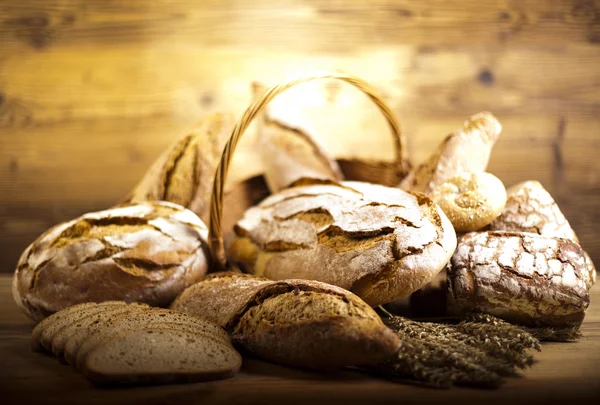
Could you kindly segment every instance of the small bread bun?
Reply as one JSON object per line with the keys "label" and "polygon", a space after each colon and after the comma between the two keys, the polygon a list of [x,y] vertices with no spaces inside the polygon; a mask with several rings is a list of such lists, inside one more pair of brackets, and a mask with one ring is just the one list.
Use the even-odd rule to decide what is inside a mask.
{"label": "small bread bun", "polygon": [[501,180],[489,173],[483,172],[476,173],[464,172],[447,180],[438,186],[432,193],[432,199],[439,205],[451,222],[457,232],[469,232],[481,229],[489,224],[500,215],[506,203],[507,197],[505,188]]}

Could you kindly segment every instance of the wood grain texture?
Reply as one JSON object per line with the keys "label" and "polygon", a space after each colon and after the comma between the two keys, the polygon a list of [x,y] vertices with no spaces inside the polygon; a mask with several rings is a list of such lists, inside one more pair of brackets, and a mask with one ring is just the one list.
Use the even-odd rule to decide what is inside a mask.
{"label": "wood grain texture", "polygon": [[20,311],[11,299],[9,275],[0,275],[0,355],[4,361],[0,371],[0,394],[8,403],[31,404],[55,403],[60,404],[177,404],[192,403],[215,404],[305,404],[309,403],[328,404],[342,403],[347,404],[422,403],[469,404],[473,403],[500,404],[554,404],[564,403],[591,404],[600,399],[600,370],[597,366],[600,361],[600,306],[595,302],[600,300],[600,288],[593,288],[591,292],[591,304],[582,328],[583,337],[579,342],[544,344],[541,353],[536,354],[537,363],[520,378],[510,380],[501,388],[494,391],[456,388],[445,390],[430,389],[377,379],[349,371],[330,373],[315,373],[276,365],[245,357],[242,371],[232,379],[215,382],[155,387],[120,389],[96,389],[71,368],[60,364],[52,357],[30,351],[30,335],[34,325]]}
{"label": "wood grain texture", "polygon": [[[7,0],[0,2],[0,252],[0,271],[11,272],[21,251],[49,226],[89,211],[103,209],[124,197],[164,148],[191,129],[208,112],[225,111],[240,115],[251,99],[251,82],[275,83],[294,74],[319,69],[340,70],[355,74],[374,84],[396,112],[408,140],[409,153],[415,162],[422,160],[447,133],[459,127],[468,116],[485,109],[494,113],[505,127],[492,155],[490,170],[507,184],[537,178],[555,197],[594,260],[600,264],[600,219],[595,208],[600,202],[600,163],[595,151],[600,145],[600,0],[431,0],[416,2],[400,0],[296,0],[272,1],[110,0]],[[368,100],[351,87],[334,82],[314,82],[291,90],[275,102],[301,113],[332,156],[391,159],[391,142],[385,122]],[[230,177],[234,181],[260,173],[251,130],[239,145]]]}

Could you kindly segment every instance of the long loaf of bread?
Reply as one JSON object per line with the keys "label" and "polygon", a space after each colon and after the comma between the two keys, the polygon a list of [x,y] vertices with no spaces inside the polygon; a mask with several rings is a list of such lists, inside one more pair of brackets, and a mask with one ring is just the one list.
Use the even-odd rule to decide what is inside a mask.
{"label": "long loaf of bread", "polygon": [[216,273],[186,289],[172,304],[171,309],[202,317],[223,327],[230,333],[233,343],[245,351],[265,359],[285,364],[311,368],[328,369],[356,365],[373,364],[384,360],[398,351],[400,344],[398,337],[384,325],[372,308],[355,295],[343,289],[320,282],[301,280],[272,281],[244,274],[228,273]]}

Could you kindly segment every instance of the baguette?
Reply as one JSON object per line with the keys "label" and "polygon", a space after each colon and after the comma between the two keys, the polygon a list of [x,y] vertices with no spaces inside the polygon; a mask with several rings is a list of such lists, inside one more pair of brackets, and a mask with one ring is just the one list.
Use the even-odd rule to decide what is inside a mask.
{"label": "baguette", "polygon": [[399,350],[400,342],[397,336],[385,326],[377,315],[367,304],[351,293],[340,288],[315,281],[299,280],[272,281],[244,274],[230,273],[216,273],[185,290],[172,304],[171,309],[207,319],[221,326],[230,333],[234,344],[251,354],[275,362],[308,368],[329,369],[355,365],[374,364],[393,355]]}

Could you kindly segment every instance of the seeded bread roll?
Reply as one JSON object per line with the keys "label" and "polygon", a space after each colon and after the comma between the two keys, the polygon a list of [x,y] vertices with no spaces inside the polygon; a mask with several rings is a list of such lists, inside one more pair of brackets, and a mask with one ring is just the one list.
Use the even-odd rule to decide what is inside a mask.
{"label": "seeded bread roll", "polygon": [[[547,190],[537,181],[525,181],[512,186],[507,191],[507,203],[501,214],[490,224],[490,230],[501,231],[530,232],[545,236],[564,238],[579,244],[577,236],[556,202]],[[587,253],[585,254],[588,271],[587,284],[591,287],[596,281],[596,271],[591,259]]]}
{"label": "seeded bread roll", "polygon": [[463,172],[443,182],[433,191],[431,196],[444,212],[452,223],[456,232],[467,232],[479,230],[490,224],[502,211],[505,205],[507,197],[505,188],[501,180],[489,173],[483,172],[474,173]]}
{"label": "seeded bread roll", "polygon": [[319,282],[304,280],[271,281],[243,274],[227,273],[217,273],[185,290],[172,304],[171,309],[208,319],[225,328],[231,335],[233,342],[245,351],[265,359],[285,364],[310,368],[328,369],[361,364],[374,364],[393,355],[398,351],[400,344],[398,337],[384,325],[375,312],[359,298],[345,290]]}
{"label": "seeded bread roll", "polygon": [[241,264],[249,273],[275,280],[295,278],[315,280],[338,286],[353,292],[369,304],[375,306],[408,295],[427,283],[445,266],[456,246],[456,236],[452,225],[439,207],[429,198],[421,194],[410,194],[399,189],[358,182],[330,182],[318,183],[307,181],[266,198],[257,206],[249,209],[235,227],[236,237],[228,244],[228,252],[232,260]]}
{"label": "seeded bread roll", "polygon": [[475,232],[466,234],[460,237],[457,249],[448,268],[448,301],[450,311],[455,313],[478,312],[488,313],[514,323],[535,326],[551,326],[562,327],[577,326],[582,323],[589,300],[586,278],[587,269],[583,250],[575,243],[566,239],[548,237],[530,233],[498,232]]}
{"label": "seeded bread roll", "polygon": [[462,128],[447,136],[430,157],[423,163],[413,168],[409,174],[402,181],[398,187],[408,191],[419,192],[429,195],[443,182],[463,172],[482,172],[486,170],[492,149],[502,129],[501,125],[493,115],[487,112],[481,112],[470,117],[464,124]]}
{"label": "seeded bread roll", "polygon": [[163,202],[150,202],[86,214],[74,220],[57,225],[43,234],[25,250],[19,261],[13,279],[13,296],[16,302],[29,317],[37,321],[65,307],[84,302],[100,302],[114,300],[121,300],[129,302],[143,302],[153,306],[167,306],[183,289],[201,278],[207,270],[207,262],[202,246],[207,236],[206,227],[195,214],[175,204]]}
{"label": "seeded bread roll", "polygon": [[178,140],[158,157],[139,183],[125,199],[124,203],[141,203],[147,201],[168,201],[182,206],[189,209],[198,215],[206,224],[209,219],[210,199],[214,178],[214,173],[222,154],[223,149],[235,123],[233,118],[230,114],[214,113],[201,121],[195,131]]}

